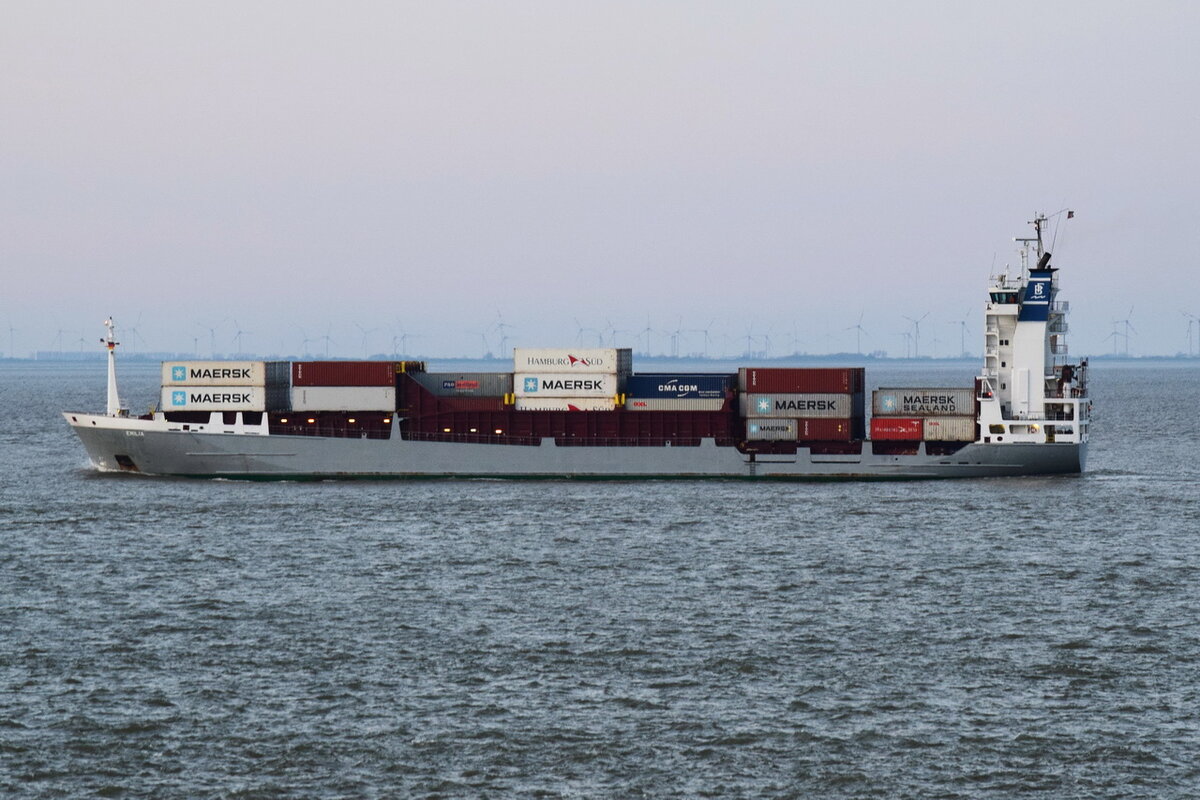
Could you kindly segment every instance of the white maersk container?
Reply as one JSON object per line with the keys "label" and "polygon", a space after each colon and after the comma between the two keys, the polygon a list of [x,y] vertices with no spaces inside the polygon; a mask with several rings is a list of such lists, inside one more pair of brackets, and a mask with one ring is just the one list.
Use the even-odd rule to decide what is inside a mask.
{"label": "white maersk container", "polygon": [[881,388],[873,391],[873,416],[925,417],[930,416],[975,416],[975,393],[973,388],[923,388]]}
{"label": "white maersk container", "polygon": [[614,398],[560,398],[538,397],[516,397],[514,408],[518,411],[614,411],[616,406]]}
{"label": "white maersk container", "polygon": [[747,419],[746,426],[747,439],[761,441],[796,441],[798,430],[796,420],[792,419],[756,419]]}
{"label": "white maersk container", "polygon": [[578,398],[585,397],[614,397],[619,391],[618,377],[614,374],[534,373],[518,373],[513,376],[513,392],[518,397]]}
{"label": "white maersk container", "polygon": [[261,361],[163,361],[162,366],[162,386],[264,386],[266,381],[265,364]]}
{"label": "white maersk container", "polygon": [[971,442],[976,440],[976,419],[972,416],[940,416],[924,418],[924,440],[931,441]]}
{"label": "white maersk container", "polygon": [[741,394],[739,400],[742,417],[785,418],[850,418],[854,412],[852,395],[847,394]]}
{"label": "white maersk container", "polygon": [[632,372],[632,350],[628,348],[514,348],[514,373],[570,373],[628,375]]}
{"label": "white maersk container", "polygon": [[264,411],[266,401],[264,388],[260,386],[165,386],[161,388],[160,406],[163,411]]}
{"label": "white maersk container", "polygon": [[293,387],[291,391],[291,407],[293,411],[394,411],[396,407],[396,395],[394,386],[307,386],[305,387]]}

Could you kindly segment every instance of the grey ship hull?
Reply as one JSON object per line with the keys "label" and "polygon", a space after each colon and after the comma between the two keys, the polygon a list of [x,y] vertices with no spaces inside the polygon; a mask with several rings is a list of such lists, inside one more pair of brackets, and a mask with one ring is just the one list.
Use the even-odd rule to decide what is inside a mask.
{"label": "grey ship hull", "polygon": [[404,441],[395,428],[390,439],[356,439],[185,432],[89,425],[90,416],[67,415],[93,463],[98,469],[168,476],[217,477],[252,479],[419,478],[740,479],[923,479],[1079,473],[1085,468],[1086,443],[970,444],[950,456],[925,454],[924,446],[914,455],[873,454],[870,442],[864,442],[862,455],[813,454],[801,446],[795,456],[742,454],[733,447],[718,447],[710,438],[693,447],[633,447],[559,446],[547,437],[540,446]]}

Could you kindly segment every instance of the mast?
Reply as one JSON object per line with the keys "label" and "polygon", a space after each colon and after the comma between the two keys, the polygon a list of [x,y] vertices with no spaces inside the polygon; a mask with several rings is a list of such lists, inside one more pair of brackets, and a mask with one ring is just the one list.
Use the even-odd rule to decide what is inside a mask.
{"label": "mast", "polygon": [[124,409],[121,408],[117,385],[115,361],[115,350],[119,343],[116,340],[114,320],[110,317],[103,322],[108,332],[100,341],[106,346],[108,353],[107,384],[107,402],[106,415],[115,417],[124,415]]}

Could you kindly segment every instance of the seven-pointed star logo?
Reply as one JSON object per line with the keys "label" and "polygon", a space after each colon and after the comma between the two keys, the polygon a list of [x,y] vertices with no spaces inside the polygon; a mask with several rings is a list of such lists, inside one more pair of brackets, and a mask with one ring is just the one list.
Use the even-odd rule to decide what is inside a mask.
{"label": "seven-pointed star logo", "polygon": [[172,368],[172,380],[177,381],[181,381],[186,379],[186,368],[182,366],[176,366]]}
{"label": "seven-pointed star logo", "polygon": [[524,391],[529,392],[536,392],[538,389],[538,379],[535,377],[528,377],[524,379]]}
{"label": "seven-pointed star logo", "polygon": [[757,402],[757,410],[760,412],[769,412],[771,409],[771,402],[770,398],[760,398]]}

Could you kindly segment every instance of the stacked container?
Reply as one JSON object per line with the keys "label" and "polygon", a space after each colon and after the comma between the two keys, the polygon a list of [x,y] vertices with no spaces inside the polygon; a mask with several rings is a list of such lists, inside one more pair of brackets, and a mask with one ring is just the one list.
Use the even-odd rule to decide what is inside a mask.
{"label": "stacked container", "polygon": [[616,404],[616,396],[623,391],[632,367],[632,351],[628,349],[597,348],[585,349],[515,348],[514,355],[513,391],[516,410],[540,411],[613,410]]}
{"label": "stacked container", "polygon": [[626,409],[637,411],[720,411],[725,408],[729,392],[734,384],[735,376],[709,373],[689,374],[655,374],[631,374],[626,383]]}
{"label": "stacked container", "polygon": [[850,441],[862,434],[864,421],[864,370],[860,368],[741,368],[738,374],[740,412],[746,420],[747,440],[829,441]]}
{"label": "stacked container", "polygon": [[393,411],[396,407],[395,376],[399,365],[390,361],[316,361],[312,362],[293,362],[291,366],[291,411]]}
{"label": "stacked container", "polygon": [[414,373],[411,377],[431,394],[438,397],[474,397],[501,398],[513,392],[513,377],[511,373]]}
{"label": "stacked container", "polygon": [[160,407],[165,411],[195,411],[199,412],[230,411],[257,412],[286,409],[288,401],[288,362],[236,361],[162,361]]}
{"label": "stacked container", "polygon": [[923,387],[919,388],[880,388],[873,392],[872,439],[905,439],[935,441],[967,442],[976,440],[977,403],[975,390],[970,388]]}

